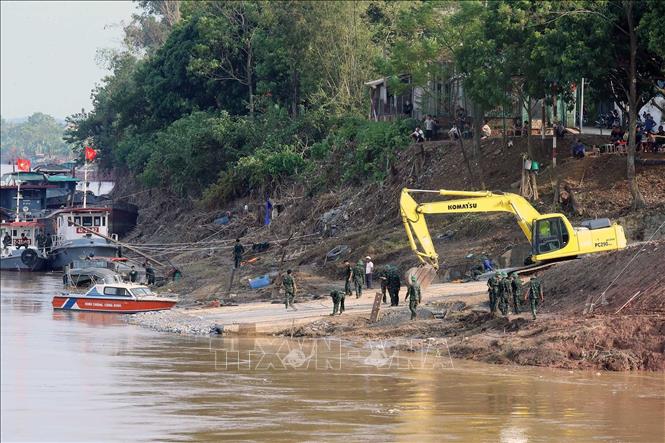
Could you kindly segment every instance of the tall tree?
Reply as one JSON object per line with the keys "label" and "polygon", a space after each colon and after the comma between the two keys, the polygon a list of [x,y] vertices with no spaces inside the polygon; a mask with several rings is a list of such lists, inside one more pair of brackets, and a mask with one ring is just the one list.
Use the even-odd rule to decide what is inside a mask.
{"label": "tall tree", "polygon": [[126,47],[131,51],[137,53],[152,52],[162,46],[170,32],[181,20],[180,0],[139,0],[138,3],[141,9],[141,13],[133,15],[130,23],[124,27],[124,42]]}
{"label": "tall tree", "polygon": [[245,1],[236,2],[202,2],[197,13],[201,15],[198,21],[198,31],[203,38],[196,46],[190,65],[190,69],[203,74],[216,81],[230,81],[235,82],[245,87],[249,114],[253,117],[255,108],[254,102],[256,58],[256,37],[263,23],[262,15],[265,5],[259,2]]}

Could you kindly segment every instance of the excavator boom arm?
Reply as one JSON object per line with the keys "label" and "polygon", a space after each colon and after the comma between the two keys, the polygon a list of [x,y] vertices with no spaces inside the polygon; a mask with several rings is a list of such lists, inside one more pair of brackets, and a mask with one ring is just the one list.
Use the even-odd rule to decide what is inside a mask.
{"label": "excavator boom arm", "polygon": [[[424,215],[429,214],[453,214],[479,212],[508,212],[515,215],[518,223],[529,242],[532,238],[532,222],[541,215],[521,196],[508,193],[497,194],[487,191],[465,191],[443,190],[433,191],[404,189],[401,194],[400,203],[400,210],[407,235],[411,247],[422,262],[438,268],[438,255],[435,250]],[[442,196],[457,197],[465,197],[457,199],[418,204],[412,197],[411,193],[435,193]]]}

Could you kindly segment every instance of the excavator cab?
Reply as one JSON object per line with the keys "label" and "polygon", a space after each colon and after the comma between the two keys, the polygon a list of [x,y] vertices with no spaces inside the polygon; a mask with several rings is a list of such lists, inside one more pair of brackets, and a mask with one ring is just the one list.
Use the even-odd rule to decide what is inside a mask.
{"label": "excavator cab", "polygon": [[561,216],[548,216],[544,218],[534,220],[533,230],[532,253],[535,256],[552,252],[559,250],[568,245],[571,235],[566,224]]}

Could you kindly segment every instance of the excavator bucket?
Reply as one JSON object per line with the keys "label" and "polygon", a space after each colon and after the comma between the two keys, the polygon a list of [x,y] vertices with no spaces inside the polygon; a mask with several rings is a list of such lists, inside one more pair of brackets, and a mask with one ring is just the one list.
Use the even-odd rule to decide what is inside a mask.
{"label": "excavator bucket", "polygon": [[437,276],[437,271],[433,266],[429,265],[422,265],[420,266],[411,268],[407,271],[405,275],[407,284],[410,284],[412,276],[416,275],[416,280],[422,289],[427,288]]}

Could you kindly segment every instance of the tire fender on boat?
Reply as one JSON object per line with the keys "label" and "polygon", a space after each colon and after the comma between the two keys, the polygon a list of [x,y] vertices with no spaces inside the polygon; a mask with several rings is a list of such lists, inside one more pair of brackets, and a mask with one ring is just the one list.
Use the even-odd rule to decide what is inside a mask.
{"label": "tire fender on boat", "polygon": [[23,264],[29,267],[32,267],[36,262],[38,258],[38,256],[37,252],[31,249],[26,249],[22,252],[21,256],[21,260]]}

